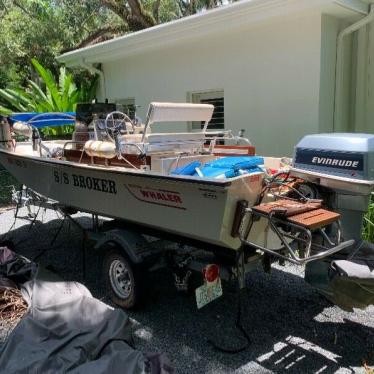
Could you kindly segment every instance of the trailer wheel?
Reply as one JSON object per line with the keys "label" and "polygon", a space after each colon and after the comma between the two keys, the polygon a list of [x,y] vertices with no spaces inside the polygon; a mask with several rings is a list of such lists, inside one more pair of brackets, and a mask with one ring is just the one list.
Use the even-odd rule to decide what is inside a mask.
{"label": "trailer wheel", "polygon": [[119,249],[115,248],[108,251],[105,255],[103,269],[105,280],[106,288],[112,301],[117,305],[123,308],[128,309],[134,308],[139,304],[142,294],[142,284],[139,267],[135,264]]}

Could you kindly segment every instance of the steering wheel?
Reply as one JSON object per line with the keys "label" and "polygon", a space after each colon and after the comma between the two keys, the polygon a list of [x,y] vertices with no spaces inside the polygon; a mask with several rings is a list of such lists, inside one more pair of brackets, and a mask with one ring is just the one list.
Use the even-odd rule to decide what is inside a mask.
{"label": "steering wheel", "polygon": [[[113,141],[115,141],[115,137],[119,132],[119,131],[124,128],[128,134],[128,132],[126,124],[128,122],[130,123],[132,127],[134,132],[135,132],[135,127],[133,123],[129,117],[125,113],[118,111],[113,111],[106,116],[105,123],[105,130],[109,138]],[[116,116],[117,118],[114,117]]]}

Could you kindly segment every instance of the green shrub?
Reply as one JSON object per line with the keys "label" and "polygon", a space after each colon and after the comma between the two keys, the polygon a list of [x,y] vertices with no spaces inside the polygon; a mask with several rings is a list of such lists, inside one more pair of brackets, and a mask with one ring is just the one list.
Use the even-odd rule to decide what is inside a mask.
{"label": "green shrub", "polygon": [[[94,76],[91,80],[83,80],[79,86],[74,82],[73,74],[67,72],[65,67],[60,67],[59,75],[56,79],[50,70],[44,68],[36,59],[32,59],[32,63],[39,77],[40,84],[31,80],[28,81],[28,86],[26,87],[0,89],[0,97],[4,105],[0,105],[0,115],[8,115],[14,112],[68,112],[75,111],[77,103],[92,101],[95,97],[98,80],[98,75]],[[65,126],[45,128],[42,133],[49,136],[72,134],[73,126]]]}
{"label": "green shrub", "polygon": [[363,235],[363,239],[374,243],[374,192],[372,195],[371,202],[369,206],[369,209],[367,213],[364,218]]}
{"label": "green shrub", "polygon": [[45,69],[36,59],[32,59],[32,63],[39,77],[40,85],[32,80],[28,80],[28,86],[26,87],[0,89],[0,96],[3,102],[7,103],[6,107],[0,105],[0,114],[7,115],[12,112],[65,112],[74,111],[77,103],[91,101],[95,96],[98,79],[96,75],[90,82],[84,81],[79,87],[75,84],[74,79],[72,74],[67,72],[65,68],[61,66],[57,80],[49,69]]}

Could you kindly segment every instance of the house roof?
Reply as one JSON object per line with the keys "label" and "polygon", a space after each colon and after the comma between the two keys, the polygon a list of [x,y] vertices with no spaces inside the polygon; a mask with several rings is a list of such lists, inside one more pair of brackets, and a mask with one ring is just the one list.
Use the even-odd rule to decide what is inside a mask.
{"label": "house roof", "polygon": [[197,38],[214,33],[220,32],[249,23],[254,23],[270,19],[275,16],[288,15],[305,10],[312,9],[331,14],[344,18],[350,17],[354,14],[364,15],[368,13],[370,5],[374,0],[254,0],[242,0],[235,3],[159,25],[87,47],[68,52],[58,57],[59,61],[72,67],[84,64],[100,63],[117,60],[137,53],[167,45]]}

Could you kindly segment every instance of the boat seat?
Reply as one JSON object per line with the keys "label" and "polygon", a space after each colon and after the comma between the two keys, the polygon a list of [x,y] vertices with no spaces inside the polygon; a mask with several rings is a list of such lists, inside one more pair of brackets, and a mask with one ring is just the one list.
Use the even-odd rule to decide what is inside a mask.
{"label": "boat seat", "polygon": [[[135,143],[137,144],[141,142],[142,140],[143,134],[128,134],[120,136],[120,139],[122,143]],[[147,139],[148,135],[145,136],[145,141],[147,141]]]}
{"label": "boat seat", "polygon": [[191,133],[185,132],[187,133],[156,133],[148,135],[148,142],[151,146],[152,144],[169,143],[173,143],[194,142],[198,142],[202,143],[205,142],[205,133],[201,132],[189,132]]}
{"label": "boat seat", "polygon": [[[179,151],[188,152],[198,149],[205,141],[205,133],[201,132],[196,133],[162,133],[146,134],[144,138],[144,149],[146,153]],[[129,134],[121,136],[121,141],[123,148],[123,152],[133,154],[138,152],[138,148],[128,145],[129,143],[136,144],[143,148],[143,144],[141,143],[143,135],[141,134]]]}
{"label": "boat seat", "polygon": [[[146,134],[144,139],[144,143],[154,144],[165,143],[195,142],[204,142],[206,141],[205,137],[205,133],[199,132],[194,133],[190,133],[186,132],[187,133],[162,133]],[[127,134],[120,137],[121,141],[127,143],[140,143],[142,140],[143,134]]]}

